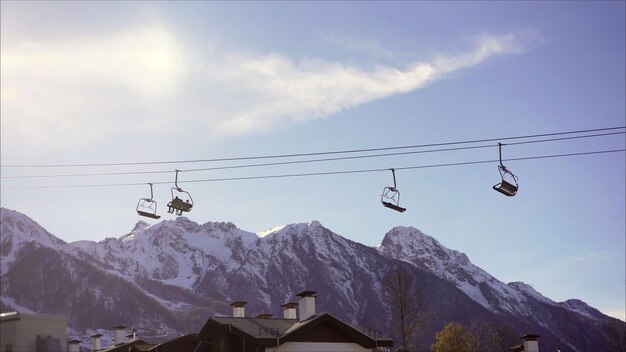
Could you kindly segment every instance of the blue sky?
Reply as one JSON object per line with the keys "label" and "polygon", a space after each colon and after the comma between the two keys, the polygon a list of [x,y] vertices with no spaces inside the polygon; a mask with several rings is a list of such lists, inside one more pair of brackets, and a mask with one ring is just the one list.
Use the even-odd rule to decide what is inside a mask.
{"label": "blue sky", "polygon": [[[225,158],[401,146],[625,126],[625,2],[47,2],[1,2],[1,118],[2,206],[25,213],[68,242],[83,239],[98,240],[127,233],[139,219],[133,211],[138,198],[148,196],[148,186],[18,189],[10,187],[174,181],[174,173],[132,175],[15,179],[10,176],[174,170],[238,164],[218,163],[76,168],[14,168],[9,165],[112,163]],[[379,205],[382,188],[392,183],[390,172],[179,184],[193,195],[196,204],[187,217],[198,222],[231,221],[244,230],[256,232],[282,224],[318,220],[330,229],[357,242],[375,246],[394,225],[413,226],[457,250],[502,281],[524,281],[555,301],[578,297],[610,315],[624,318],[625,284],[625,171],[624,153],[509,162],[507,166],[520,177],[520,192],[510,199],[490,189],[499,179],[496,163],[428,169],[400,170],[396,173],[406,213],[395,213]],[[496,159],[497,147],[482,149],[258,168],[180,173],[180,181],[247,176],[387,168]],[[624,134],[610,136],[504,147],[507,158],[625,148]],[[154,193],[164,220],[171,185],[157,184]]]}

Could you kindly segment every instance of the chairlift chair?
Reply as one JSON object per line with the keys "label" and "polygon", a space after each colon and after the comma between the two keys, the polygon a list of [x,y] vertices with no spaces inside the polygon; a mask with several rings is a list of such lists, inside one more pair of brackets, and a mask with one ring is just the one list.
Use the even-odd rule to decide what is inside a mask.
{"label": "chairlift chair", "polygon": [[168,213],[177,214],[175,215],[181,216],[183,212],[189,212],[192,208],[194,204],[191,196],[189,192],[185,191],[177,185],[177,178],[179,170],[176,170],[175,187],[171,187],[172,200],[167,204],[168,208]]}
{"label": "chairlift chair", "polygon": [[400,196],[400,192],[396,189],[395,169],[390,169],[392,172],[394,183],[393,187],[389,186],[385,187],[381,196],[381,201],[384,206],[393,210],[400,212],[406,211],[407,209],[399,206]]}
{"label": "chairlift chair", "polygon": [[152,183],[147,183],[150,187],[151,194],[150,198],[141,198],[138,202],[136,209],[138,215],[155,219],[159,219],[161,215],[157,215],[157,202],[153,200],[153,194]]}
{"label": "chairlift chair", "polygon": [[518,177],[515,175],[504,166],[502,162],[502,155],[501,150],[502,144],[498,143],[499,147],[500,165],[498,165],[498,169],[501,177],[501,182],[491,187],[495,190],[509,197],[513,196],[518,192],[519,186],[517,181]]}

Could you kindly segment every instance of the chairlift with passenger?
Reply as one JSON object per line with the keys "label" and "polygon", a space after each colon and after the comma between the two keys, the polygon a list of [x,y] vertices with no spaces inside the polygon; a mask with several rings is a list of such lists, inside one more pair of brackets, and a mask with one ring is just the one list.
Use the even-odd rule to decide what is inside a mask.
{"label": "chairlift with passenger", "polygon": [[155,219],[159,219],[161,215],[157,215],[157,202],[153,200],[153,183],[149,183],[151,195],[150,198],[141,198],[138,202],[136,209],[138,215]]}
{"label": "chairlift with passenger", "polygon": [[498,143],[499,149],[499,163],[498,168],[501,178],[501,182],[493,186],[493,189],[509,197],[514,196],[517,192],[519,187],[518,182],[518,177],[515,175],[504,166],[502,162],[502,143]]}
{"label": "chairlift with passenger", "polygon": [[395,169],[389,169],[392,171],[393,179],[394,184],[393,187],[389,186],[385,187],[381,196],[381,201],[384,206],[393,210],[400,212],[406,211],[407,209],[399,206],[400,198],[400,193],[396,187]]}
{"label": "chairlift with passenger", "polygon": [[185,191],[177,185],[177,178],[179,170],[176,169],[175,183],[175,187],[171,187],[171,192],[172,200],[167,204],[168,208],[168,213],[177,214],[175,215],[181,216],[183,212],[189,212],[192,208],[194,204],[191,196],[189,192]]}

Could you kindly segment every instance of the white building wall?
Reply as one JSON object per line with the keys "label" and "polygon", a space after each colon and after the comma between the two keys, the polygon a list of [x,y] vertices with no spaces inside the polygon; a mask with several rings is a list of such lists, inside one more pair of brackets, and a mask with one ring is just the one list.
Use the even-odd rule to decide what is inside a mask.
{"label": "white building wall", "polygon": [[19,337],[18,333],[19,329],[19,320],[13,320],[9,321],[2,321],[0,324],[0,352],[13,351],[19,351]]}
{"label": "white building wall", "polygon": [[37,334],[43,338],[49,336],[60,339],[61,348],[65,349],[67,345],[67,321],[66,317],[34,314],[20,314],[13,315],[3,315],[0,325],[0,331],[2,331],[0,346],[0,352],[5,352],[8,344],[12,344],[12,352],[23,351],[37,351]]}
{"label": "white building wall", "polygon": [[355,343],[335,343],[313,342],[287,342],[277,347],[266,348],[265,352],[337,352],[371,352],[373,349],[364,348]]}

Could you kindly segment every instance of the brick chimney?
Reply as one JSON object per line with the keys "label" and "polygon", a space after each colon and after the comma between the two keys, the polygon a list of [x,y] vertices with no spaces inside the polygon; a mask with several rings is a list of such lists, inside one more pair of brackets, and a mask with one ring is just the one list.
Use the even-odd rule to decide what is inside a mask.
{"label": "brick chimney", "polygon": [[523,346],[524,344],[524,352],[539,352],[538,343],[538,338],[541,336],[534,334],[527,334],[521,337],[524,341]]}
{"label": "brick chimney", "polygon": [[68,352],[80,352],[80,348],[79,343],[80,345],[81,340],[72,339],[67,341],[68,347]]}
{"label": "brick chimney", "polygon": [[117,325],[112,328],[113,332],[114,332],[115,338],[114,345],[119,345],[124,343],[125,335],[125,329],[126,327],[121,325]]}
{"label": "brick chimney", "polygon": [[298,304],[294,302],[290,302],[285,304],[284,303],[281,307],[283,308],[283,318],[286,319],[297,319],[296,312],[296,308]]}
{"label": "brick chimney", "polygon": [[304,321],[315,315],[316,313],[315,301],[316,297],[315,295],[316,291],[304,291],[296,295],[300,297],[298,305],[299,307],[299,321]]}
{"label": "brick chimney", "polygon": [[104,336],[100,334],[96,334],[91,336],[93,343],[93,351],[97,351],[102,349],[101,346],[101,337]]}
{"label": "brick chimney", "polygon": [[245,317],[245,310],[244,306],[248,303],[244,301],[236,301],[230,304],[233,308],[233,317],[241,317],[241,318]]}

